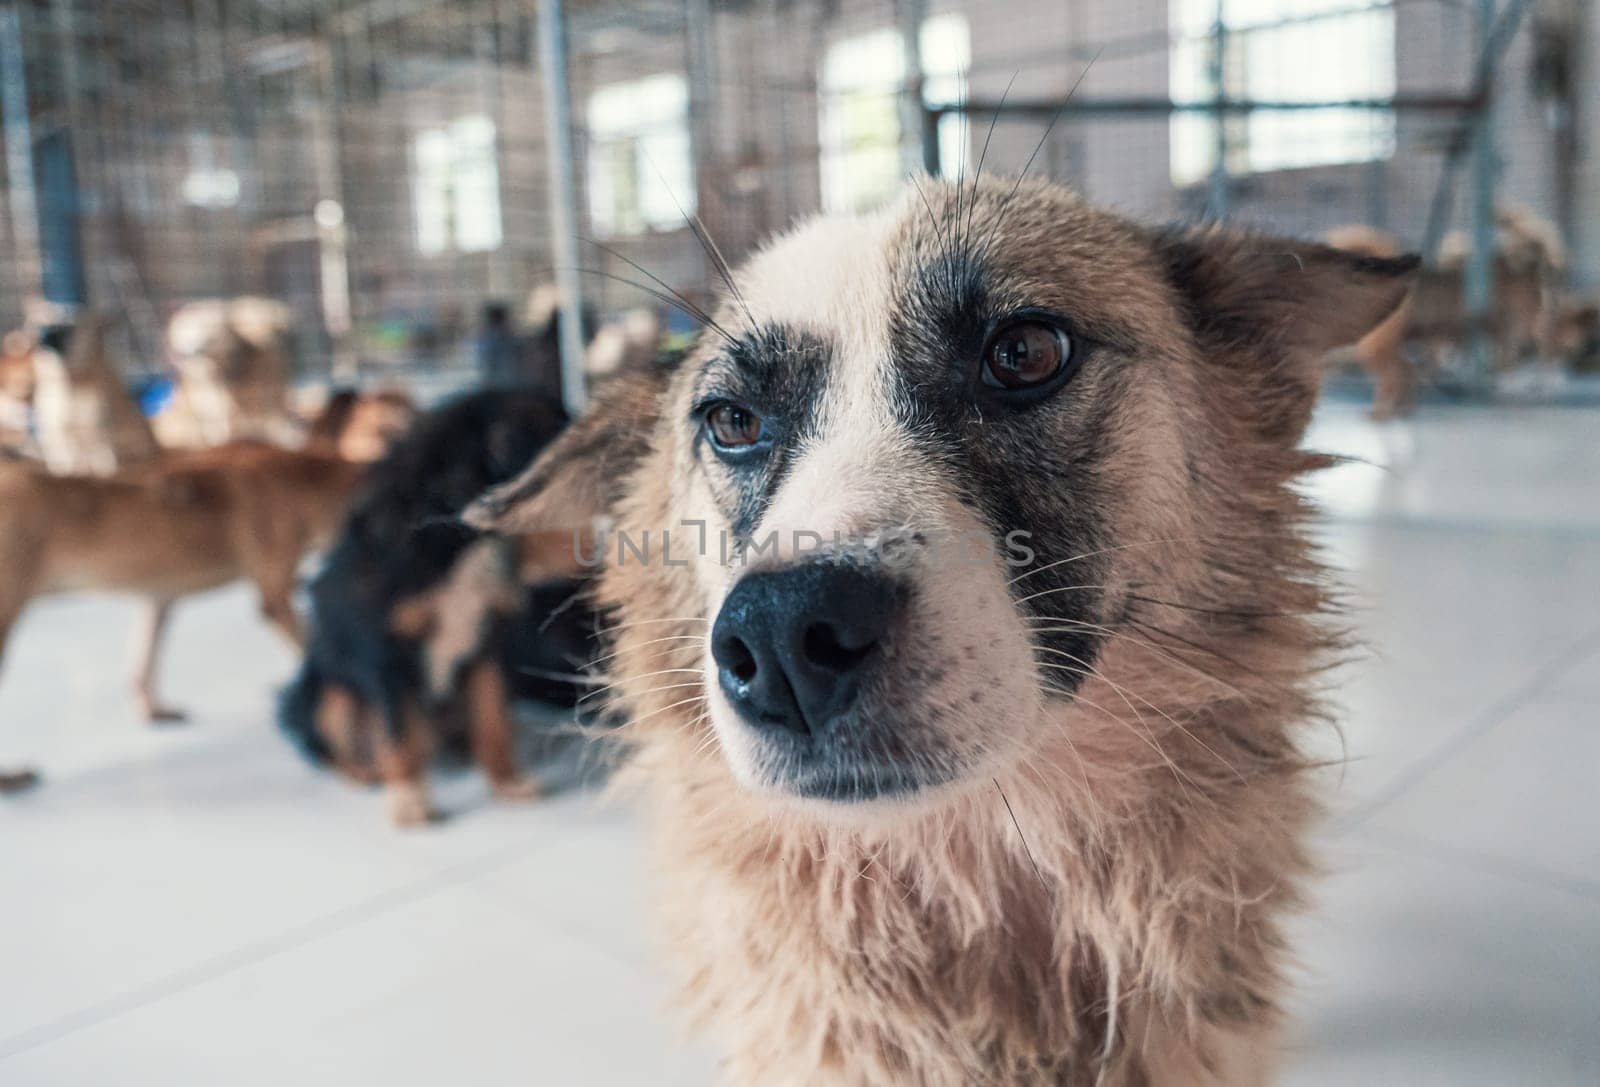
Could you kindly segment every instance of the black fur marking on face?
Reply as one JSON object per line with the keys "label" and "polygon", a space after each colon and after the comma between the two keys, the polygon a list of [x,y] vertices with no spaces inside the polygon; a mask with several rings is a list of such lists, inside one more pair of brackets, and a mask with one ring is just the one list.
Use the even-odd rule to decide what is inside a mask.
{"label": "black fur marking on face", "polygon": [[[1035,556],[1030,565],[1004,567],[1011,593],[1029,630],[1047,685],[1065,694],[1075,690],[1094,663],[1103,639],[1101,611],[1110,544],[1102,512],[1115,499],[1100,484],[1119,379],[1115,366],[1090,366],[1023,410],[997,404],[980,386],[981,351],[995,322],[1032,307],[1032,300],[1014,298],[976,258],[944,255],[910,273],[903,282],[893,312],[890,340],[896,384],[895,411],[925,454],[935,459],[952,477],[961,500],[990,530],[997,555],[1008,558],[1007,534],[1021,531]],[[1095,348],[1081,339],[1076,349],[1087,353]]]}
{"label": "black fur marking on face", "polygon": [[[792,466],[795,451],[815,434],[817,411],[825,391],[828,365],[832,352],[828,344],[814,334],[774,325],[767,325],[746,333],[705,365],[696,382],[694,395],[695,455],[708,477],[717,506],[729,520],[737,546],[746,546]],[[736,457],[718,457],[702,426],[705,412],[717,402],[732,402],[758,415],[762,419],[764,449]]]}

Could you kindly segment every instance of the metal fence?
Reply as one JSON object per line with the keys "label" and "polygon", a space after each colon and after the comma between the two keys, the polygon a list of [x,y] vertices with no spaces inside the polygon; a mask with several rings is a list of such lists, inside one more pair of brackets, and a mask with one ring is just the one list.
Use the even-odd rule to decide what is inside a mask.
{"label": "metal fence", "polygon": [[[589,305],[604,314],[654,300],[668,288],[701,301],[718,286],[707,238],[733,261],[783,225],[820,208],[868,206],[920,163],[947,174],[972,170],[984,145],[986,170],[1032,172],[1073,182],[1092,198],[1152,219],[1219,214],[1309,236],[1345,223],[1370,223],[1419,248],[1449,230],[1467,230],[1486,269],[1495,203],[1520,203],[1563,230],[1591,277],[1600,259],[1582,233],[1587,182],[1579,148],[1585,116],[1581,5],[1504,0],[863,0],[568,2],[561,16],[568,158],[548,121],[552,3],[534,0],[0,0],[0,86],[6,148],[0,322],[14,324],[32,294],[122,314],[127,367],[160,366],[162,322],[181,302],[250,292],[288,300],[299,315],[304,369],[457,366],[487,301],[523,302],[570,263]],[[558,257],[562,211],[571,212],[576,253]],[[551,183],[571,177],[570,201]]]}

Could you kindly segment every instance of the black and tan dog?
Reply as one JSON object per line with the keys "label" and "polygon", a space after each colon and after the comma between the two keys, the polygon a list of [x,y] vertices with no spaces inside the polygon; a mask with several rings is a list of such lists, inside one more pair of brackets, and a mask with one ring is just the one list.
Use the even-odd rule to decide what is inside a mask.
{"label": "black and tan dog", "polygon": [[[592,653],[586,607],[561,607],[578,587],[561,582],[522,589],[516,542],[468,530],[455,519],[464,505],[488,486],[512,477],[558,434],[567,421],[558,403],[533,392],[472,394],[432,412],[375,465],[311,588],[311,634],[303,667],[280,701],[280,725],[303,752],[358,781],[382,781],[388,786],[391,815],[401,826],[426,822],[435,815],[423,785],[426,765],[436,748],[464,749],[478,762],[501,797],[534,796],[533,782],[521,774],[513,755],[508,701],[518,687],[551,701],[572,702],[574,689],[560,678]],[[529,623],[532,636],[510,637]],[[508,661],[513,643],[521,651]]]}
{"label": "black and tan dog", "polygon": [[1312,869],[1305,840],[1318,798],[1300,730],[1319,713],[1314,683],[1339,643],[1295,479],[1329,461],[1298,448],[1319,389],[1321,355],[1368,333],[1402,301],[1415,260],[1360,258],[1316,245],[1213,228],[1153,230],[1091,207],[1061,187],[985,177],[968,184],[928,181],[880,213],[812,219],[738,268],[697,349],[679,366],[618,383],[521,478],[475,508],[470,519],[507,530],[615,523],[596,595],[611,610],[609,673],[645,785],[659,908],[696,1018],[719,1033],[729,1082],[748,1084],[1044,1084],[1110,1087],[1251,1087],[1272,1078],[1288,957],[1285,924]]}

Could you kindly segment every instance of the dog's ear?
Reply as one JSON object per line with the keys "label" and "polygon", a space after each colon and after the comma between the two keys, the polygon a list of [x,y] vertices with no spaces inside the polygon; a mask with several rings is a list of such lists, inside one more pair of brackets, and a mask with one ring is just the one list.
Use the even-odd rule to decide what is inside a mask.
{"label": "dog's ear", "polygon": [[620,494],[621,484],[647,450],[661,410],[660,402],[677,361],[660,361],[622,373],[599,386],[587,411],[565,429],[518,477],[487,492],[463,512],[466,520],[476,527],[518,535],[586,530],[607,514]]}
{"label": "dog's ear", "polygon": [[1172,287],[1177,291],[1192,331],[1209,362],[1236,369],[1240,385],[1254,393],[1269,437],[1298,441],[1320,385],[1320,360],[1329,350],[1358,341],[1390,316],[1405,298],[1420,260],[1415,255],[1390,258],[1360,255],[1321,245],[1211,226],[1167,231],[1156,235],[1154,245]]}

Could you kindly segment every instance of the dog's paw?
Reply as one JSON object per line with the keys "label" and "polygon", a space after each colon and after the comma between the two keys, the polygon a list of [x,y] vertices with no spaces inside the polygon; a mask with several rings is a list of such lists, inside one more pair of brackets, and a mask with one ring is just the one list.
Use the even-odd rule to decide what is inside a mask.
{"label": "dog's paw", "polygon": [[515,802],[530,802],[540,798],[542,791],[538,781],[532,776],[521,775],[492,783],[492,789],[495,797],[500,800]]}
{"label": "dog's paw", "polygon": [[189,716],[186,711],[171,706],[159,704],[146,705],[143,710],[146,721],[153,725],[171,725],[184,724],[188,722]]}
{"label": "dog's paw", "polygon": [[395,827],[406,828],[423,826],[443,820],[442,814],[432,807],[425,792],[421,787],[413,785],[391,786],[387,799],[390,821]]}
{"label": "dog's paw", "polygon": [[5,795],[19,793],[33,787],[39,783],[40,778],[37,772],[29,769],[19,770],[0,770],[0,795]]}

